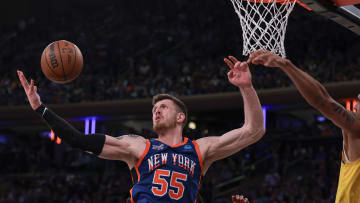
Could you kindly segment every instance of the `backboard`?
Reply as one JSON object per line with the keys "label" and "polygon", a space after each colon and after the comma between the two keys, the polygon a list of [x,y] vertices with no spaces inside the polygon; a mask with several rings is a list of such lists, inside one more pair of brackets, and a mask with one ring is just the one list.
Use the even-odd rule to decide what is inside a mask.
{"label": "backboard", "polygon": [[302,3],[307,5],[311,10],[345,27],[355,33],[360,35],[360,0],[301,0]]}

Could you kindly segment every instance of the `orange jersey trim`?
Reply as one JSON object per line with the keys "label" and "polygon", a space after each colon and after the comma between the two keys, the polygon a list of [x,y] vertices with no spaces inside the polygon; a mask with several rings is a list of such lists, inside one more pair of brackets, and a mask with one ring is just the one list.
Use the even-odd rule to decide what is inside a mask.
{"label": "orange jersey trim", "polygon": [[196,140],[192,141],[195,147],[195,149],[197,153],[199,159],[201,171],[201,176],[203,176],[203,163],[202,156],[201,156],[199,147],[196,141],[194,141]]}
{"label": "orange jersey trim", "polygon": [[131,203],[135,203],[134,199],[133,201],[132,192],[132,188],[130,191],[130,199]]}
{"label": "orange jersey trim", "polygon": [[150,146],[150,142],[147,138],[146,143],[146,147],[143,153],[139,159],[136,165],[135,164],[135,169],[138,176],[138,183],[140,180],[140,174],[138,168],[142,162],[144,158],[147,154],[149,150]]}
{"label": "orange jersey trim", "polygon": [[174,145],[173,145],[169,147],[176,148],[174,147],[179,147],[186,144],[188,140],[188,138],[186,137],[184,137],[184,141],[181,143]]}

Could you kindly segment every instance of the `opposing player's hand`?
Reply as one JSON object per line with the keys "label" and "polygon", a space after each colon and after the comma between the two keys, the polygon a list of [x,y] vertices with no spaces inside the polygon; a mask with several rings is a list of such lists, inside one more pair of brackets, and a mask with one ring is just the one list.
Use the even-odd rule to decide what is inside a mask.
{"label": "opposing player's hand", "polygon": [[238,61],[235,57],[231,56],[228,57],[230,58],[224,58],[224,62],[227,64],[230,69],[227,75],[228,75],[228,78],[229,82],[238,87],[248,87],[252,86],[251,77],[251,75],[247,62],[242,62]]}
{"label": "opposing player's hand", "polygon": [[258,50],[254,52],[249,56],[248,63],[259,64],[269,67],[280,67],[280,68],[286,65],[287,59],[285,59],[279,56],[272,52],[265,50]]}
{"label": "opposing player's hand", "polygon": [[41,104],[40,96],[39,96],[37,92],[37,88],[34,84],[34,80],[32,79],[31,78],[30,85],[28,82],[23,73],[23,72],[18,70],[17,72],[18,74],[19,79],[24,89],[30,104],[33,110],[37,109]]}
{"label": "opposing player's hand", "polygon": [[233,195],[232,198],[232,202],[235,203],[249,203],[248,199],[243,197],[242,195]]}

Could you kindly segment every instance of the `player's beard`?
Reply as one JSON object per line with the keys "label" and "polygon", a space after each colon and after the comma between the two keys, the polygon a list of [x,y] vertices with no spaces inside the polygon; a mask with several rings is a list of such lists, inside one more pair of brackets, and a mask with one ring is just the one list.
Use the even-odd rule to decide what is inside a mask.
{"label": "player's beard", "polygon": [[167,130],[168,129],[175,128],[176,126],[176,121],[175,117],[167,120],[160,120],[160,122],[156,123],[153,124],[153,130],[157,133],[163,132]]}

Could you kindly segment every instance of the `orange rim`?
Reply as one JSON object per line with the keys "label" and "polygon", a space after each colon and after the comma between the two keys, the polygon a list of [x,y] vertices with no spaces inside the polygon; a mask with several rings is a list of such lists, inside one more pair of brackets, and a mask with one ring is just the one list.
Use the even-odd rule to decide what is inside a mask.
{"label": "orange rim", "polygon": [[[245,1],[249,1],[253,3],[271,3],[275,1],[276,2],[281,4],[288,3],[292,3],[296,0],[242,0]],[[313,10],[305,4],[303,3],[299,0],[297,0],[296,3],[297,3],[306,9],[310,11]],[[360,0],[349,0],[352,1],[360,1]],[[340,0],[339,0],[337,1],[342,1]],[[335,1],[337,0],[333,0]]]}
{"label": "orange rim", "polygon": [[357,4],[360,4],[360,0],[333,0],[334,3],[338,6],[345,6]]}
{"label": "orange rim", "polygon": [[296,0],[242,0],[245,1],[249,1],[255,3],[271,3],[275,2],[283,4],[284,3],[292,3]]}

